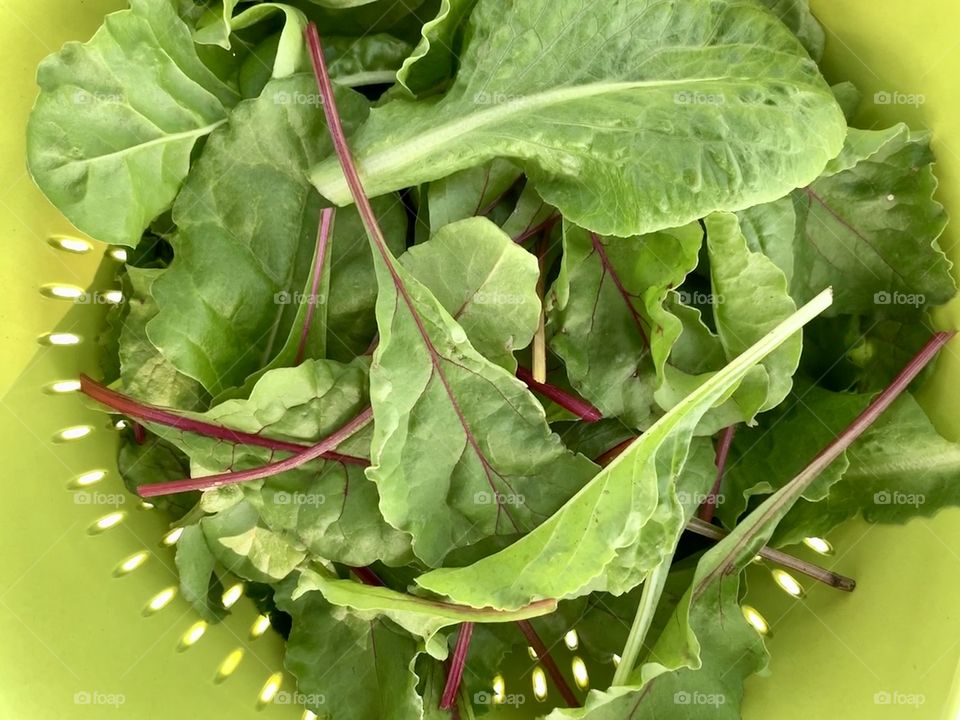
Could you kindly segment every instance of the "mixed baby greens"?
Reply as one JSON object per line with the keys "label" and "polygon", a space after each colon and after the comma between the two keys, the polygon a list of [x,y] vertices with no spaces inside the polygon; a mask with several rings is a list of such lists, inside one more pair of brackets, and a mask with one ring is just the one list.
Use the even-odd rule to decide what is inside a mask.
{"label": "mixed baby greens", "polygon": [[[829,87],[818,70],[824,35],[803,0],[620,0],[616,2],[463,0],[243,2],[132,0],[85,44],[70,43],[39,67],[41,92],[28,129],[29,169],[42,190],[82,231],[130,249],[119,279],[126,301],[111,311],[102,337],[104,382],[82,378],[84,393],[133,422],[117,461],[128,486],[174,514],[182,593],[207,620],[223,617],[219,588],[228,574],[246,579],[287,640],[286,661],[312,711],[334,719],[468,717],[526,696],[490,690],[495,673],[530,647],[560,696],[549,718],[738,717],[743,681],[765,665],[764,643],[739,612],[740,572],[758,553],[848,591],[852,581],[771,548],[822,535],[851,516],[896,523],[955,503],[960,447],[939,436],[907,388],[951,336],[927,328],[927,310],[954,296],[950,265],[937,242],[947,218],[936,200],[929,137],[901,126],[867,131],[846,126],[859,98],[850,83]],[[549,652],[572,627],[609,687],[583,696]],[[690,692],[718,699],[708,707],[685,707]]]}

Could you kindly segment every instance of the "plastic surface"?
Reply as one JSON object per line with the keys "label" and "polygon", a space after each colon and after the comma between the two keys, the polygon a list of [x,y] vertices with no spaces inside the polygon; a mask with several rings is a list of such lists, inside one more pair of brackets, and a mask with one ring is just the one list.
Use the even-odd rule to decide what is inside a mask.
{"label": "plastic surface", "polygon": [[[36,91],[33,79],[37,62],[68,40],[89,38],[105,14],[123,3],[100,0],[4,0],[0,52],[5,71],[4,113],[0,117],[0,217],[6,256],[0,268],[5,292],[0,311],[0,341],[4,349],[0,372],[0,439],[5,464],[0,543],[0,718],[28,718],[300,718],[301,709],[292,704],[260,704],[258,697],[281,666],[281,644],[273,632],[251,638],[256,611],[241,599],[230,619],[195,638],[197,617],[179,597],[152,614],[144,609],[157,594],[176,585],[172,550],[160,544],[166,528],[163,518],[125,497],[113,466],[116,437],[104,415],[85,408],[75,395],[44,392],[49,383],[95,372],[93,340],[105,309],[42,297],[38,289],[50,281],[108,290],[111,259],[96,273],[105,248],[98,244],[82,256],[52,248],[47,239],[58,234],[81,238],[36,190],[24,170],[24,126]],[[799,602],[787,597],[761,568],[751,571],[748,601],[765,616],[773,628],[771,674],[749,681],[745,711],[747,720],[915,718],[941,720],[958,718],[956,675],[960,646],[960,612],[955,611],[960,578],[960,510],[899,527],[874,527],[852,522],[830,537],[838,553],[829,563],[858,579],[860,588],[851,596],[807,584],[807,596]],[[960,132],[955,86],[960,67],[953,31],[959,11],[949,1],[919,0],[909,4],[822,0],[813,4],[830,31],[826,69],[831,80],[852,79],[865,91],[860,125],[901,120],[935,130],[942,200],[960,219],[960,150],[950,146]],[[960,419],[955,412],[960,365],[958,350],[949,347],[923,396],[944,432],[960,438]],[[80,335],[78,346],[53,347],[37,343],[40,336],[54,330]],[[917,106],[873,102],[877,92],[926,96]],[[526,692],[526,711],[537,710],[527,678],[507,679],[506,692]],[[53,440],[63,429],[86,425],[92,429],[88,436],[67,443]],[[219,666],[239,650],[244,654],[234,673],[216,683]],[[70,488],[78,477],[102,469],[106,477],[81,491]],[[275,700],[294,701],[292,680],[285,676]],[[144,564],[123,575],[119,565],[143,552]],[[940,319],[944,325],[960,321],[956,305]],[[97,521],[107,526],[117,512],[125,513],[115,526],[93,533]],[[196,642],[183,650],[184,636]]]}

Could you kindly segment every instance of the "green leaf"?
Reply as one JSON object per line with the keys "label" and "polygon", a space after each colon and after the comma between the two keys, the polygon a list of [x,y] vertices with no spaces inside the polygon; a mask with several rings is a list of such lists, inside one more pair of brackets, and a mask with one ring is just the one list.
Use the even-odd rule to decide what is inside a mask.
{"label": "green leaf", "polygon": [[[941,437],[914,398],[906,393],[872,425],[841,459],[836,460],[796,504],[778,526],[773,540],[779,545],[796,543],[808,536],[822,536],[846,520],[860,515],[869,522],[902,523],[914,517],[929,517],[944,508],[960,504],[956,486],[960,473],[960,446]],[[731,526],[749,498],[778,491],[817,450],[834,437],[872,399],[870,394],[836,393],[813,387],[778,420],[745,434],[723,486],[725,497],[737,501],[722,509],[724,523]]]}
{"label": "green leaf", "polygon": [[[804,307],[721,371],[706,381],[650,428],[547,521],[503,551],[463,568],[434,570],[416,579],[421,587],[473,607],[516,608],[538,599],[575,597],[597,589],[619,594],[637,585],[646,571],[660,563],[674,545],[665,539],[678,536],[684,527],[684,508],[677,496],[673,481],[682,471],[695,427],[705,413],[728,394],[749,371],[830,304],[830,293],[824,293],[813,303]],[[626,557],[647,562],[628,569],[616,562]],[[555,558],[564,558],[564,572],[556,573]],[[611,581],[606,572],[609,565],[616,570]],[[659,542],[649,545],[643,542],[654,536]],[[639,549],[646,547],[646,557],[639,556]]]}
{"label": "green leaf", "polygon": [[478,0],[441,0],[437,16],[423,24],[420,42],[405,61],[397,74],[397,81],[412,98],[426,94],[439,88],[449,81],[456,72],[465,20]]}
{"label": "green leaf", "polygon": [[558,605],[552,600],[543,601],[514,612],[504,612],[487,609],[476,609],[398,592],[385,587],[370,586],[349,580],[333,579],[308,570],[302,572],[296,589],[292,596],[294,600],[311,591],[319,591],[331,605],[349,608],[363,616],[386,617],[413,635],[422,639],[429,654],[441,661],[447,657],[447,640],[438,634],[441,629],[464,622],[479,623],[505,623],[529,619],[554,612]]}
{"label": "green leaf", "polygon": [[536,258],[517,245],[501,230],[485,218],[470,218],[444,226],[426,242],[413,246],[399,259],[401,264],[426,287],[463,330],[471,344],[481,355],[512,372],[516,370],[517,364],[512,352],[530,344],[537,327],[540,311],[540,300],[537,294],[538,266]]}
{"label": "green leaf", "polygon": [[200,384],[178,371],[147,338],[146,325],[157,314],[157,305],[151,293],[151,284],[162,271],[155,269],[145,269],[129,266],[125,278],[125,299],[129,307],[122,324],[119,340],[120,382],[123,392],[146,403],[187,410],[197,409],[206,404],[207,396]]}
{"label": "green leaf", "polygon": [[188,173],[194,144],[226,121],[227,109],[240,99],[199,60],[188,27],[181,21],[169,3],[146,0],[131,0],[131,8],[110,14],[89,43],[69,43],[41,63],[37,76],[41,90],[27,129],[28,167],[40,189],[77,227],[103,242],[135,246],[152,220],[168,208]]}
{"label": "green leaf", "polygon": [[[128,430],[117,456],[117,468],[129,492],[135,495],[139,486],[143,484],[180,479],[189,475],[190,467],[188,458],[173,444],[150,433],[142,444],[134,441]],[[188,512],[197,502],[200,493],[191,492],[164,497],[160,497],[150,500],[155,506],[177,518]]]}
{"label": "green leaf", "polygon": [[599,408],[605,416],[621,418],[628,425],[636,428],[649,426],[654,406],[654,394],[671,346],[681,332],[681,324],[661,307],[669,289],[679,284],[697,264],[703,230],[696,224],[637,238],[603,237],[564,223],[562,268],[552,292],[557,301],[550,307],[551,349],[563,359],[569,379],[578,392]]}
{"label": "green leaf", "polygon": [[[310,99],[318,97],[311,79],[304,75],[272,82],[258,98],[242,102],[232,114],[230,124],[212,136],[173,208],[178,233],[171,239],[176,255],[169,269],[152,286],[159,310],[148,326],[149,338],[181,372],[198,380],[213,395],[243,384],[246,379],[281,354],[280,364],[290,361],[301,332],[297,317],[302,318],[312,295],[308,290],[317,240],[321,200],[304,179],[305,168],[331,150],[321,111]],[[376,292],[373,270],[356,211],[338,212],[327,265],[336,269],[330,280],[329,298],[320,298],[311,333],[324,333],[324,315],[330,355],[354,357],[365,349],[375,329],[372,309]],[[402,243],[403,209],[386,197],[377,206],[394,242]],[[366,100],[345,89],[338,94],[347,126],[355,126],[366,113]]]}
{"label": "green leaf", "polygon": [[[521,166],[541,196],[574,223],[606,235],[634,235],[686,224],[714,210],[735,210],[774,199],[814,179],[841,147],[846,128],[842,114],[815,66],[789,31],[761,6],[722,0],[708,4],[641,0],[613,5],[597,3],[558,6],[551,0],[531,0],[517,4],[480,0],[470,17],[458,75],[444,97],[417,102],[395,100],[377,108],[351,142],[366,191],[373,196],[434,179],[505,156]],[[336,158],[329,158],[311,171],[311,180],[323,195],[339,205],[352,202]],[[680,179],[664,195],[663,177]]]}
{"label": "green leaf", "polygon": [[214,515],[203,518],[199,523],[207,544],[213,554],[228,570],[241,577],[259,582],[275,582],[288,576],[306,557],[305,548],[291,538],[261,525],[259,513],[250,503],[240,502]]}
{"label": "green leaf", "polygon": [[[296,542],[317,557],[360,567],[378,560],[397,565],[409,560],[409,537],[389,526],[380,514],[377,486],[365,477],[362,466],[319,460],[261,481],[205,493],[204,506],[207,511],[218,511],[243,501],[259,514],[259,524]],[[331,361],[307,361],[296,367],[269,371],[256,383],[249,398],[226,401],[195,417],[223,426],[275,439],[311,444],[329,435],[368,406],[366,369],[360,363],[345,365]],[[275,458],[269,449],[227,443],[217,439],[167,430],[168,437],[190,456],[197,474],[208,474],[261,466]],[[366,457],[371,435],[362,433],[341,446],[341,451]]]}
{"label": "green leaf", "polygon": [[759,0],[762,4],[768,7],[798,38],[812,58],[818,62],[822,59],[825,43],[825,33],[822,27],[810,10],[808,0]]}
{"label": "green leaf", "polygon": [[295,602],[277,593],[278,605],[292,616],[292,630],[286,645],[284,665],[297,679],[297,686],[309,709],[331,720],[407,720],[421,717],[423,703],[416,691],[417,679],[413,666],[420,651],[419,643],[384,617],[364,617],[344,608],[329,604],[320,593],[307,593]]}
{"label": "green leaf", "polygon": [[596,472],[593,463],[566,450],[547,424],[543,409],[519,380],[478,353],[463,328],[447,312],[440,301],[382,246],[371,240],[380,290],[376,309],[380,338],[371,370],[371,396],[375,422],[368,476],[378,484],[384,516],[391,525],[412,535],[416,556],[434,566],[450,551],[495,535],[529,531],[553,513]]}
{"label": "green leaf", "polygon": [[378,84],[391,84],[395,82],[397,71],[403,62],[410,54],[412,47],[409,43],[386,33],[379,33],[357,38],[330,38],[325,40],[324,49],[331,77],[337,84],[350,87]]}
{"label": "green leaf", "polygon": [[[933,159],[927,134],[910,132],[903,124],[884,130],[874,131],[851,129],[842,153],[830,163],[824,174],[809,186],[791,194],[796,216],[792,224],[781,200],[774,211],[755,209],[748,211],[762,246],[791,278],[791,295],[801,303],[829,284],[835,287],[837,295],[832,313],[865,313],[914,318],[923,307],[946,303],[957,290],[950,273],[951,266],[937,242],[946,224],[945,210],[933,197],[937,182],[932,170]],[[768,224],[769,215],[778,219]]]}
{"label": "green leaf", "polygon": [[509,190],[522,174],[519,168],[506,160],[496,159],[481,166],[466,169],[430,183],[428,190],[428,200],[430,227],[432,232],[436,232],[449,223],[483,214]]}
{"label": "green leaf", "polygon": [[216,559],[210,550],[205,537],[199,525],[191,525],[184,528],[177,544],[175,559],[178,573],[181,594],[194,608],[205,621],[217,622],[225,616],[224,608],[211,597],[211,581],[214,577]]}

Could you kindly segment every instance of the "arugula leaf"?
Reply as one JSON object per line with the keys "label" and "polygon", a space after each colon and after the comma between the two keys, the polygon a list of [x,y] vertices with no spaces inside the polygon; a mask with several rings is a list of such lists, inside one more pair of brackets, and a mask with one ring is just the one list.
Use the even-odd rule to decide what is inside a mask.
{"label": "arugula leaf", "polygon": [[[418,102],[395,100],[377,108],[351,142],[367,193],[375,196],[481,164],[497,156],[510,158],[522,167],[542,197],[574,223],[606,235],[635,235],[684,224],[717,209],[738,209],[773,199],[812,180],[841,148],[846,125],[830,91],[796,39],[764,7],[727,1],[705,5],[648,0],[614,5],[590,3],[557,8],[551,0],[534,0],[507,6],[495,0],[480,0],[470,16],[459,71],[449,91],[441,99]],[[350,193],[334,157],[313,169],[310,179],[323,195],[339,205],[350,203]],[[663,177],[682,178],[665,196]]]}
{"label": "arugula leaf", "polygon": [[[306,75],[273,81],[259,98],[244,101],[232,112],[230,124],[212,136],[173,207],[178,233],[171,239],[176,255],[169,269],[152,285],[159,311],[147,327],[148,337],[181,372],[196,379],[213,395],[239,385],[282,353],[280,363],[290,360],[302,331],[295,322],[309,302],[315,302],[309,289],[322,201],[302,177],[309,164],[330,151],[321,115],[308,101],[317,96]],[[329,297],[322,297],[313,317],[318,325],[311,334],[327,335],[331,355],[352,357],[365,349],[375,328],[371,310],[376,295],[372,267],[356,211],[338,212],[327,267],[337,269],[330,277]],[[366,100],[345,89],[339,93],[347,115],[355,125],[366,113]],[[392,230],[403,228],[404,212],[388,197],[378,204],[386,226]],[[402,242],[402,232],[392,233]]]}
{"label": "arugula leaf", "polygon": [[[646,567],[634,565],[631,573],[618,566],[614,584],[606,575],[606,567],[621,557],[630,556],[639,560],[637,545],[645,525],[652,520],[660,527],[659,537],[677,537],[683,529],[683,508],[678,501],[672,481],[683,469],[694,429],[707,410],[729,393],[748,371],[830,304],[828,291],[803,308],[680,402],[603,470],[545,523],[506,549],[465,568],[434,570],[416,579],[419,586],[463,604],[511,610],[538,599],[574,597],[596,589],[622,593],[639,583],[643,573],[661,562],[665,553],[672,553],[673,542],[647,548]],[[562,557],[567,561],[563,573],[556,573],[552,559]]]}
{"label": "arugula leaf", "polygon": [[414,246],[398,259],[401,265],[426,287],[466,334],[468,340],[482,356],[512,372],[518,367],[513,351],[528,346],[539,322],[540,302],[536,289],[539,272],[536,258],[518,246],[501,230],[485,218],[470,218],[444,226],[426,242]]}
{"label": "arugula leaf", "polygon": [[108,15],[103,25],[88,43],[69,43],[41,63],[37,78],[41,91],[29,121],[27,132],[28,167],[35,181],[47,197],[80,229],[103,242],[134,246],[153,219],[169,207],[188,172],[191,153],[198,140],[226,122],[227,110],[240,99],[235,92],[222,82],[198,59],[189,29],[167,2],[131,0],[131,7]]}

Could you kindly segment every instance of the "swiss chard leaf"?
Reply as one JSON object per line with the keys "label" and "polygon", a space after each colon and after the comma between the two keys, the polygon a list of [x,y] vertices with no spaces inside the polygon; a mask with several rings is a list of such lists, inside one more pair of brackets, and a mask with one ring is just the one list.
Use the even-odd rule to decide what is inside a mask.
{"label": "swiss chard leaf", "polygon": [[[642,565],[628,572],[618,560],[638,557],[638,546],[645,525],[653,519],[661,543],[646,550],[647,570],[657,565],[670,553],[684,525],[684,507],[677,495],[674,480],[682,471],[695,427],[705,413],[728,394],[747,373],[829,304],[829,293],[824,293],[813,303],[807,305],[689,395],[632,444],[546,522],[504,550],[464,568],[434,570],[416,579],[422,587],[474,607],[516,608],[538,599],[572,597],[603,588],[617,594],[627,591],[639,583],[645,570]],[[555,558],[564,558],[564,572],[556,572]],[[615,571],[608,576],[608,565]]]}
{"label": "swiss chard leaf", "polygon": [[[707,5],[647,0],[628,3],[557,6],[550,0],[534,0],[509,6],[494,0],[480,0],[470,16],[458,75],[444,97],[418,102],[395,100],[375,110],[352,142],[367,193],[376,195],[442,177],[500,156],[511,158],[522,167],[542,197],[573,222],[603,234],[626,236],[682,225],[717,209],[736,210],[773,199],[812,180],[841,148],[846,123],[826,84],[796,39],[772,14],[758,5],[725,1]],[[352,197],[333,157],[313,169],[311,179],[321,193],[338,204],[348,204]],[[663,178],[678,178],[665,195]]]}
{"label": "swiss chard leaf", "polygon": [[462,329],[475,349],[488,359],[512,372],[516,370],[517,364],[513,351],[528,346],[536,330],[540,311],[540,302],[537,292],[538,267],[536,258],[518,246],[501,230],[484,218],[471,218],[444,226],[426,242],[414,246],[399,258],[400,263],[427,288]]}
{"label": "swiss chard leaf", "polygon": [[[305,168],[331,150],[321,115],[309,101],[317,95],[306,74],[272,82],[259,98],[243,102],[232,114],[230,124],[211,138],[173,208],[178,231],[171,241],[177,254],[169,269],[152,285],[159,311],[148,327],[148,337],[181,372],[196,379],[213,395],[235,387],[283,353],[286,362],[302,332],[295,319],[303,318],[307,303],[315,303],[311,334],[326,335],[331,355],[352,357],[365,349],[375,329],[372,308],[376,292],[373,271],[356,211],[338,212],[325,269],[330,275],[329,296],[314,296],[309,289],[320,221],[321,199],[304,179]],[[346,121],[355,126],[366,114],[366,100],[347,89],[340,94]],[[388,197],[378,204],[384,224],[392,230],[404,227],[403,209]],[[402,231],[391,234],[402,242]]]}
{"label": "swiss chard leaf", "polygon": [[431,230],[435,232],[447,224],[474,216],[486,214],[498,200],[502,196],[510,189],[522,174],[519,168],[505,160],[495,159],[481,166],[466,169],[430,183],[428,189],[429,218]]}
{"label": "swiss chard leaf", "polygon": [[227,111],[240,97],[216,77],[198,58],[190,32],[167,1],[131,0],[131,8],[110,14],[88,43],[69,43],[41,63],[37,76],[41,91],[28,125],[28,167],[40,189],[78,228],[105,242],[134,246],[154,218],[169,208],[188,171],[195,142],[226,122]]}

